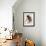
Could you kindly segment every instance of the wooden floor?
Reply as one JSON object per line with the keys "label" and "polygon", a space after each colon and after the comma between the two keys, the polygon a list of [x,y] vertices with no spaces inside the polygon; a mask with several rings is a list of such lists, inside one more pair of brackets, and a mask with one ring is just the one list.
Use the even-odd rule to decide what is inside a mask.
{"label": "wooden floor", "polygon": [[11,40],[5,40],[7,41],[1,44],[0,45],[1,46],[16,46],[15,41],[15,39]]}

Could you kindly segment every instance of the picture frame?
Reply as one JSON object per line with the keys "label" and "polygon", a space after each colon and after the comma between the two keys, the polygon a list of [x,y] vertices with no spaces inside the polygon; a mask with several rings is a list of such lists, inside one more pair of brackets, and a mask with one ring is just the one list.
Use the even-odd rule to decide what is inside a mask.
{"label": "picture frame", "polygon": [[34,27],[35,25],[35,12],[23,12],[23,26],[26,27]]}

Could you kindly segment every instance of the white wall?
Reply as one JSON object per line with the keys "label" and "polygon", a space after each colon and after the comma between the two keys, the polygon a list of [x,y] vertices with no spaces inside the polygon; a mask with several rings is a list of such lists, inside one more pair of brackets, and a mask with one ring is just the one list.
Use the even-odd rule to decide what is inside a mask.
{"label": "white wall", "polygon": [[[41,36],[40,32],[41,32],[40,26],[41,28],[40,23],[40,18],[41,14],[40,16],[41,12],[41,1],[39,0],[23,0],[18,6],[19,7],[15,8],[16,6],[16,5],[14,5],[15,7],[13,8],[14,14],[15,18],[14,16],[15,20],[15,28],[19,31],[17,32],[22,32],[23,33],[23,37],[25,38],[28,37],[26,38],[31,39],[35,41],[36,46],[41,46],[41,37],[40,34]],[[23,27],[23,12],[26,12],[24,11],[29,12],[35,12],[35,27]]]}
{"label": "white wall", "polygon": [[6,27],[10,29],[12,28],[12,7],[16,1],[17,0],[0,0],[0,27]]}
{"label": "white wall", "polygon": [[41,34],[42,46],[46,46],[46,0],[42,0],[41,3]]}

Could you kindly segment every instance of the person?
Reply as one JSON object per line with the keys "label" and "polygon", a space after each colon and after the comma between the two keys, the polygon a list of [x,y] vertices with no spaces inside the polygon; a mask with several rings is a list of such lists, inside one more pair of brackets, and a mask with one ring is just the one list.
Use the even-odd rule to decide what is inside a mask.
{"label": "person", "polygon": [[30,15],[27,15],[26,18],[25,23],[28,24],[32,21],[32,19]]}
{"label": "person", "polygon": [[28,22],[31,22],[32,21],[31,16],[27,15]]}

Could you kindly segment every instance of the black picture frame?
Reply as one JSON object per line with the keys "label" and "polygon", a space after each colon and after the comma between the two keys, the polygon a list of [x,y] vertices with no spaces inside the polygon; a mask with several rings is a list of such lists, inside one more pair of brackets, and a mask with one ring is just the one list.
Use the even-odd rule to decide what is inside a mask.
{"label": "black picture frame", "polygon": [[[35,12],[23,12],[23,26],[26,27],[34,27],[35,25]],[[28,22],[25,21],[27,20]],[[27,18],[28,19],[26,19],[26,18]]]}

